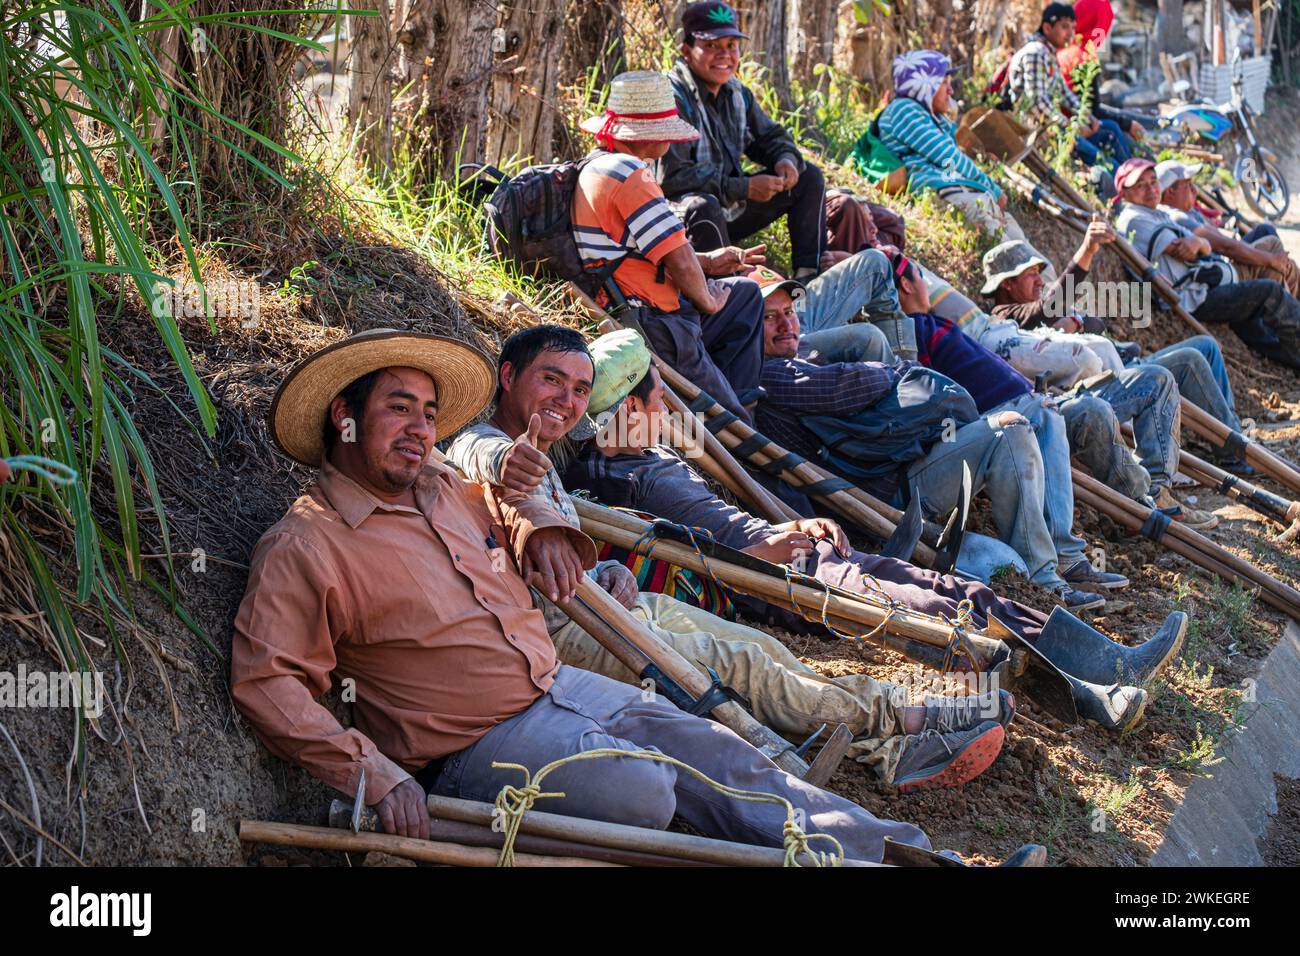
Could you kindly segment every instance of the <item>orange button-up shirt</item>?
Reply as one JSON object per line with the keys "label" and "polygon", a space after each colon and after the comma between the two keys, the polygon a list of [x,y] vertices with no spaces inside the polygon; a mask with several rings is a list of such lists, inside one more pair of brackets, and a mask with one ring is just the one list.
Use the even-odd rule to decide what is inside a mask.
{"label": "orange button-up shirt", "polygon": [[[435,758],[463,749],[496,725],[526,708],[551,687],[558,664],[545,624],[515,566],[531,533],[542,527],[565,528],[588,568],[595,562],[594,544],[544,504],[513,492],[474,485],[439,463],[427,465],[415,484],[416,508],[382,502],[327,463],[317,481],[259,541],[253,552],[247,589],[235,621],[232,654],[232,697],[269,749],[346,794],[355,794],[362,767],[366,772],[366,804],[374,804],[397,784]],[[354,681],[354,729],[346,729],[315,699],[330,688],[331,674]],[[493,525],[494,512],[505,525]]]}

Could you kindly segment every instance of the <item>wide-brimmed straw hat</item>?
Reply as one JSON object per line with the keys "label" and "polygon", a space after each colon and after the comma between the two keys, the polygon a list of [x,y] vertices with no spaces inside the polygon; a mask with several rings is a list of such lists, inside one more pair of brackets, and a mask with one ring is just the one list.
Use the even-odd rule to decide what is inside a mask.
{"label": "wide-brimmed straw hat", "polygon": [[1048,265],[1048,261],[1024,240],[1010,240],[996,246],[985,254],[982,260],[986,281],[980,291],[984,295],[992,295],[1005,280],[1016,277],[1032,267]]}
{"label": "wide-brimmed straw hat", "polygon": [[486,405],[496,386],[495,364],[478,349],[453,339],[431,334],[382,329],[363,332],[323,348],[295,365],[277,391],[268,416],[273,440],[286,455],[308,466],[320,466],[324,454],[322,432],[330,404],[351,382],[371,372],[388,367],[410,367],[427,373],[434,380],[437,395],[436,430],[438,439],[447,437],[472,420]]}
{"label": "wide-brimmed straw hat", "polygon": [[684,142],[699,139],[699,131],[679,117],[670,79],[666,74],[650,71],[634,71],[620,74],[612,80],[605,114],[588,118],[581,125],[583,131],[624,141],[659,142]]}

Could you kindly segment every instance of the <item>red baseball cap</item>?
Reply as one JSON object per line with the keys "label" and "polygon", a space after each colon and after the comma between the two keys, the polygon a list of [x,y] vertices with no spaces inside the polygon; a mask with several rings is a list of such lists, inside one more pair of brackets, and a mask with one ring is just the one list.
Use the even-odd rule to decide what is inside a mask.
{"label": "red baseball cap", "polygon": [[1156,164],[1150,160],[1142,158],[1130,158],[1119,166],[1114,175],[1114,182],[1117,190],[1122,190],[1134,184],[1145,169],[1154,168]]}
{"label": "red baseball cap", "polygon": [[751,267],[745,276],[754,281],[759,285],[762,298],[766,299],[772,293],[779,290],[786,290],[793,300],[797,300],[803,297],[806,291],[802,283],[797,280],[786,278],[770,268],[761,265]]}

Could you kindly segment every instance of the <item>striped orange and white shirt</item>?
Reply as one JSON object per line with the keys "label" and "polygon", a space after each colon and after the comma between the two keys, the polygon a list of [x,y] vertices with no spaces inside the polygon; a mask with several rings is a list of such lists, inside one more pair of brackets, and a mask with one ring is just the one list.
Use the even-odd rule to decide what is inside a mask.
{"label": "striped orange and white shirt", "polygon": [[625,296],[638,299],[670,313],[679,309],[679,290],[668,276],[660,273],[659,264],[666,255],[688,243],[684,224],[670,208],[649,166],[638,157],[616,152],[602,152],[584,166],[574,196],[573,235],[584,266],[596,268],[625,257],[612,275]]}

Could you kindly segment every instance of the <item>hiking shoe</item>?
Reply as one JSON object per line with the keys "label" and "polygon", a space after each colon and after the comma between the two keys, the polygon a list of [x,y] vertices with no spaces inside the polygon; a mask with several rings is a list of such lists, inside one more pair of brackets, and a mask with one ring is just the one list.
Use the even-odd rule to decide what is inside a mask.
{"label": "hiking shoe", "polygon": [[1074,588],[1066,584],[1054,589],[1052,593],[1057,603],[1074,613],[1101,608],[1105,606],[1106,600],[1102,595]]}
{"label": "hiking shoe", "polygon": [[902,793],[924,789],[959,786],[975,778],[990,766],[1000,752],[1005,735],[1002,725],[994,720],[986,720],[969,730],[944,733],[933,730],[907,736],[892,781]]}
{"label": "hiking shoe", "polygon": [[1062,578],[1071,585],[1089,585],[1106,589],[1120,589],[1128,586],[1130,582],[1126,576],[1120,574],[1100,571],[1093,567],[1086,557],[1081,559],[1069,567],[1059,572]]}
{"label": "hiking shoe", "polygon": [[935,730],[941,733],[968,730],[988,720],[994,720],[1005,728],[1011,722],[1016,710],[1015,697],[1008,691],[1000,688],[995,695],[992,691],[983,694],[957,697],[927,696],[924,703],[925,711],[923,730]]}
{"label": "hiking shoe", "polygon": [[1190,529],[1199,531],[1212,529],[1219,524],[1219,517],[1211,512],[1190,507],[1178,501],[1167,487],[1161,486],[1154,496],[1155,507]]}

